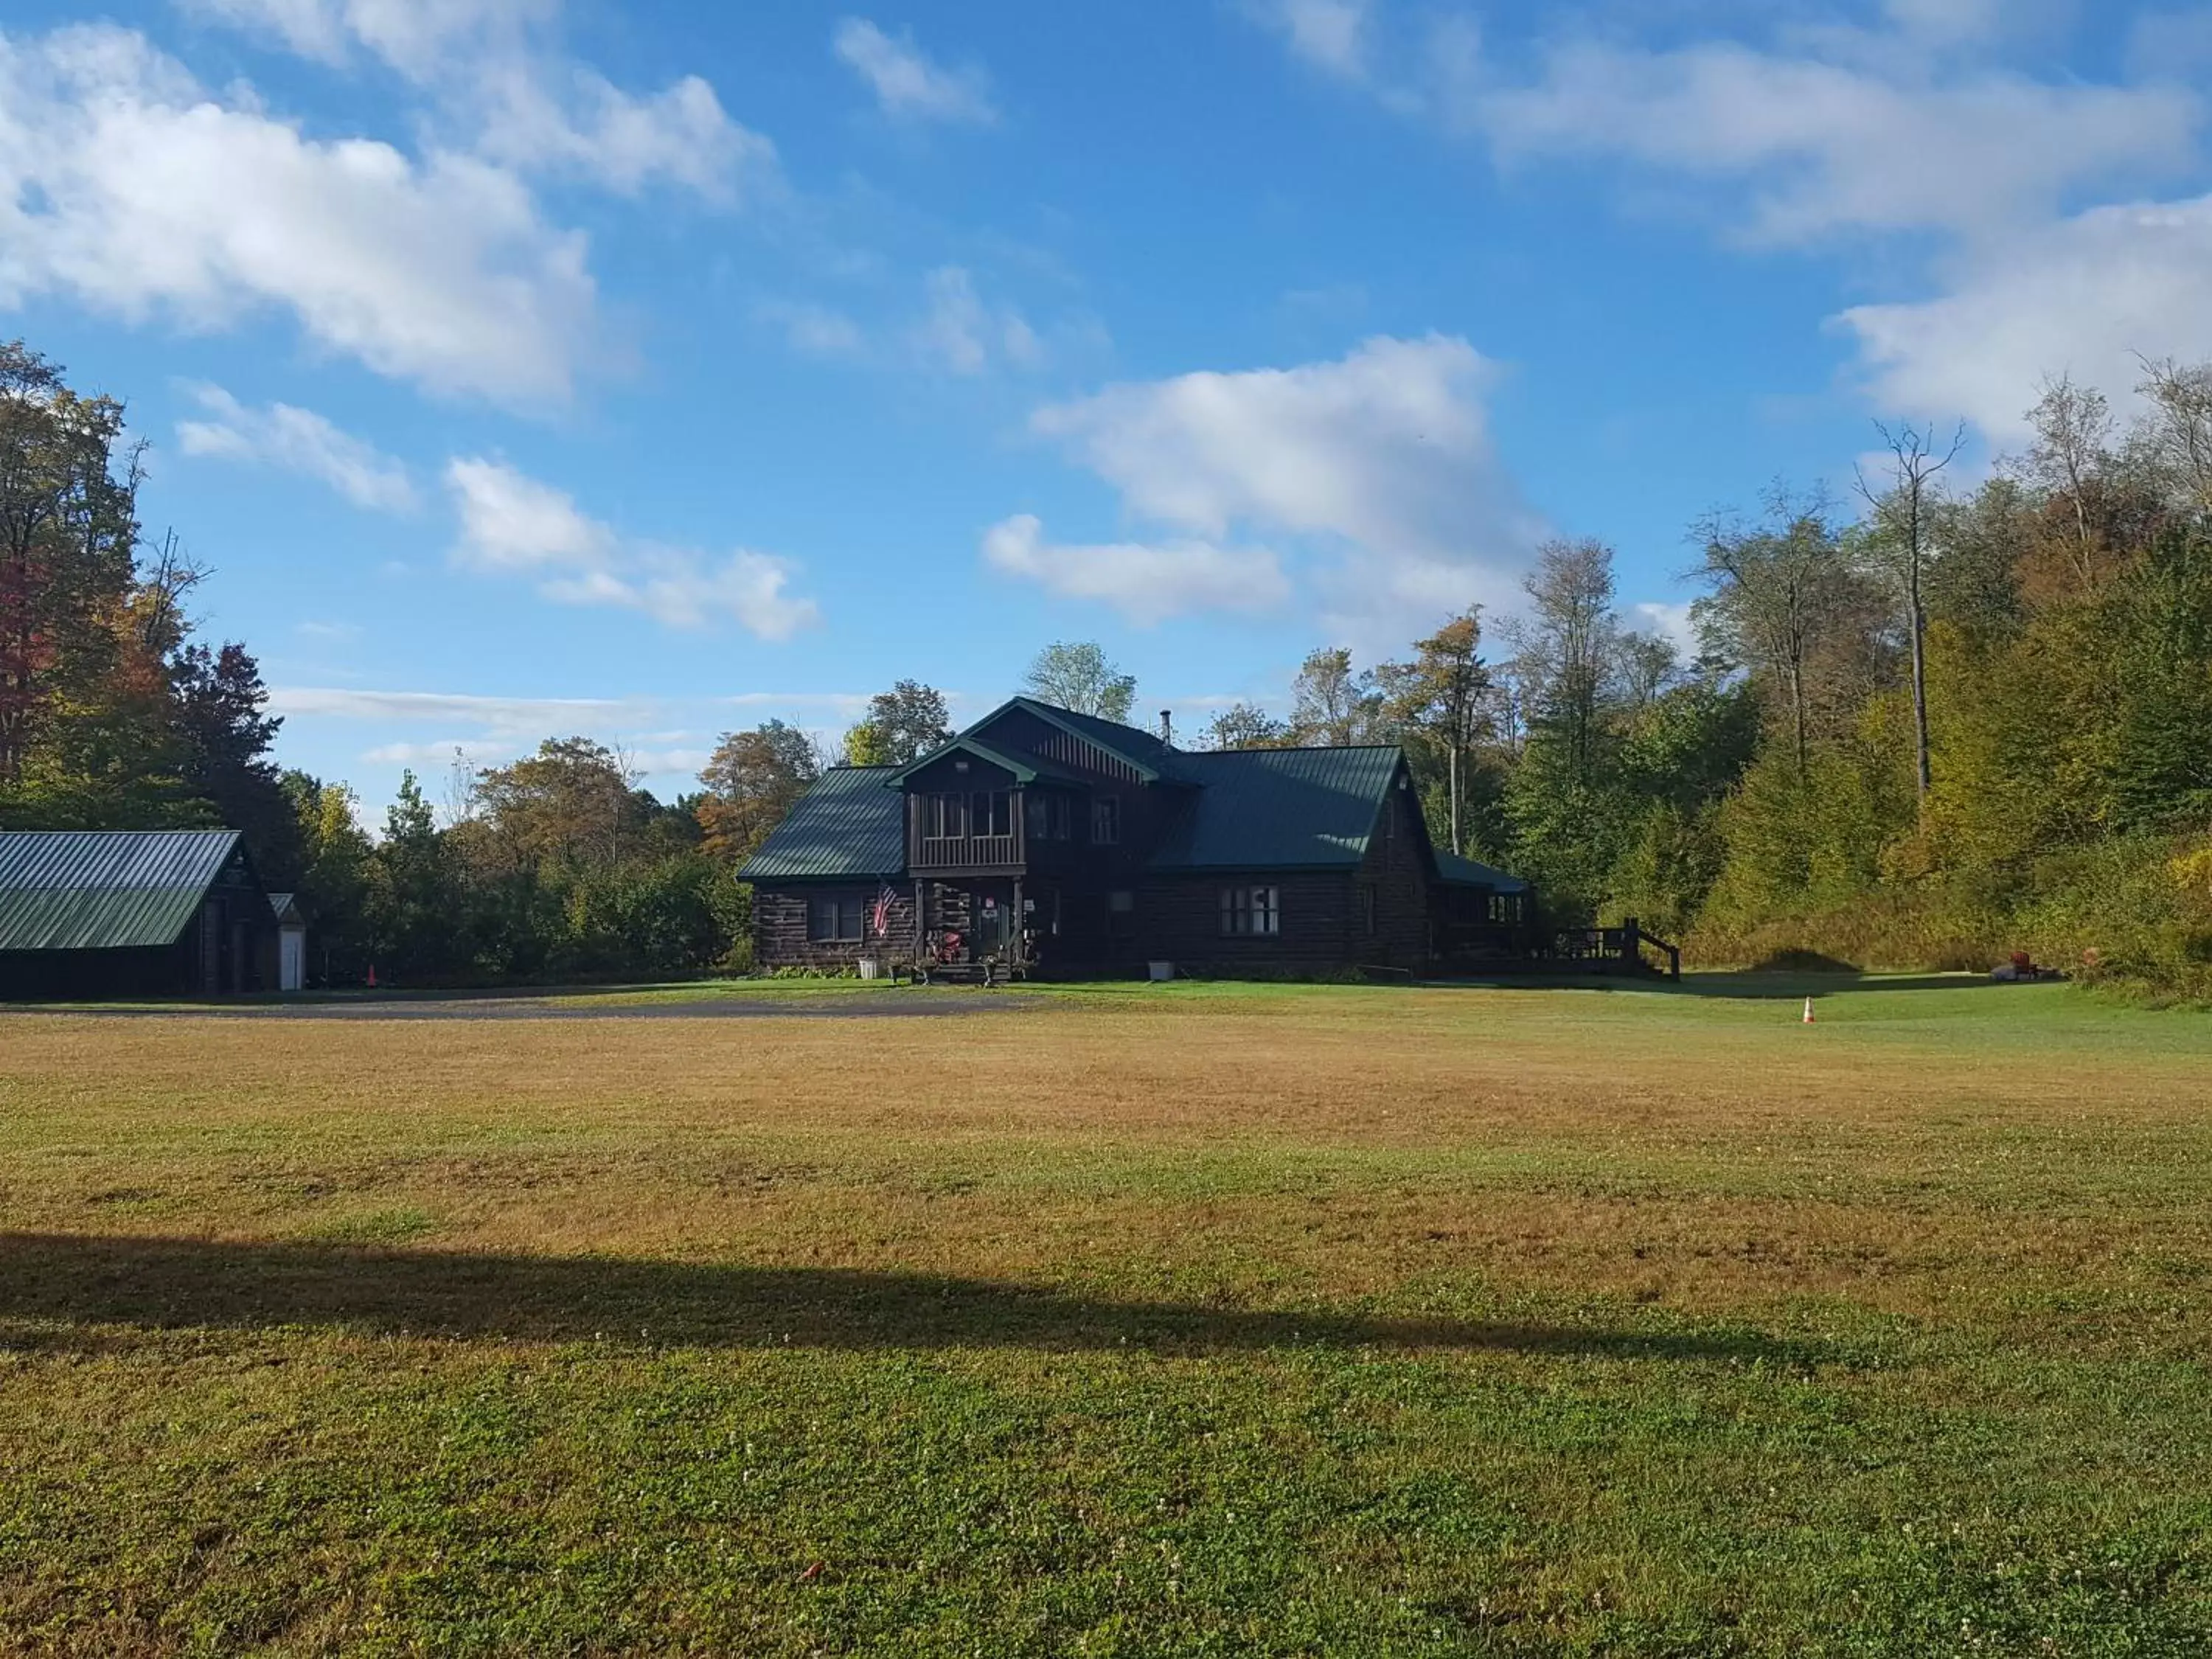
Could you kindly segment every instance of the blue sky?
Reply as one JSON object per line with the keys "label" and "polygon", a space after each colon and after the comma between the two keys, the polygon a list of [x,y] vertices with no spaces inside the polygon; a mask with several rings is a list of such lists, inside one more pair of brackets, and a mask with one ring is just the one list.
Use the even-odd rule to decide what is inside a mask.
{"label": "blue sky", "polygon": [[2212,8],[2017,0],[1871,0],[1860,5],[1677,0],[1545,7],[1382,0],[1133,0],[1091,9],[1004,3],[714,5],[599,0],[15,0],[0,27],[0,324],[129,404],[151,451],[145,513],[215,570],[198,596],[207,629],[255,648],[286,720],[280,758],[357,785],[374,815],[410,763],[439,787],[453,748],[489,763],[572,731],[623,744],[664,795],[686,785],[719,732],[775,715],[835,732],[867,693],[912,675],[988,708],[1048,640],[1098,638],[1188,730],[1230,698],[1278,699],[1307,649],[1346,642],[1371,661],[1468,602],[1507,615],[1532,549],[1547,535],[1599,535],[1617,547],[1628,605],[1680,605],[1687,524],[1781,477],[1843,489],[1879,415],[1970,422],[1978,465],[2014,445],[2041,375],[2066,371],[2128,402],[2137,356],[2212,356],[2212,188],[2204,146]]}

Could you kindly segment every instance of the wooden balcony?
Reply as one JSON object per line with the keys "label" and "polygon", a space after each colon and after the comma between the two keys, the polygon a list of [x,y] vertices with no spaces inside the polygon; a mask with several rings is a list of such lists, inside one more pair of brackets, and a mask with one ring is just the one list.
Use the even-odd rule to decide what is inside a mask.
{"label": "wooden balcony", "polygon": [[982,872],[1006,872],[1020,871],[1024,861],[1023,836],[1018,824],[1013,834],[928,838],[910,832],[908,846],[908,866],[915,876]]}

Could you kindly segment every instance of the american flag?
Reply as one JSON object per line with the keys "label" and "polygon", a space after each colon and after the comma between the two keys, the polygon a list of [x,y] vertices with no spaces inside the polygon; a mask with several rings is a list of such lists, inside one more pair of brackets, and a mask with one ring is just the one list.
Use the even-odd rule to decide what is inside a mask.
{"label": "american flag", "polygon": [[871,919],[874,935],[879,939],[887,938],[891,912],[896,896],[890,885],[884,885],[880,890],[872,909]]}

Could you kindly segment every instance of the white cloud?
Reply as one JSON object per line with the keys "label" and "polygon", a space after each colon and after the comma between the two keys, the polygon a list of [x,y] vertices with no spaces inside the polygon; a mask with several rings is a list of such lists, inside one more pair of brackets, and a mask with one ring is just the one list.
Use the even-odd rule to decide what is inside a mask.
{"label": "white cloud", "polygon": [[778,329],[792,349],[811,356],[835,358],[860,356],[866,343],[859,323],[842,312],[813,302],[770,301],[756,307],[757,319]]}
{"label": "white cloud", "polygon": [[354,356],[383,374],[519,405],[562,401],[569,395],[581,342],[592,337],[595,295],[581,237],[550,228],[514,175],[475,159],[438,154],[418,164],[380,142],[317,140],[246,104],[219,102],[137,33],[103,27],[68,29],[26,43],[0,36],[0,307],[52,293],[133,322],[161,313],[191,329],[219,329],[259,308],[285,309],[319,346]]}
{"label": "white cloud", "polygon": [[1510,602],[1518,571],[1547,526],[1528,507],[1493,450],[1483,401],[1495,370],[1465,339],[1434,335],[1417,339],[1374,337],[1341,359],[1282,369],[1192,374],[1162,381],[1113,386],[1089,398],[1037,410],[1030,424],[1118,489],[1129,516],[1172,532],[1163,538],[1101,546],[1049,545],[1034,519],[1008,520],[986,542],[987,562],[1071,596],[1098,599],[1146,620],[1196,609],[1265,610],[1289,598],[1284,555],[1299,550],[1318,562],[1311,577],[1328,624],[1357,642],[1400,639],[1400,630],[1474,603]]}
{"label": "white cloud", "polygon": [[1294,55],[1328,73],[1357,82],[1368,77],[1367,37],[1370,10],[1370,0],[1251,0],[1248,9],[1259,21],[1279,33]]}
{"label": "white cloud", "polygon": [[[362,761],[441,777],[457,754],[470,767],[499,764],[530,752],[549,735],[583,734],[612,746],[647,778],[663,786],[664,798],[688,787],[709,755],[702,744],[708,733],[729,729],[733,708],[745,710],[745,721],[772,714],[803,721],[809,711],[820,711],[842,723],[866,708],[865,693],[751,691],[719,698],[672,700],[648,696],[598,698],[512,696],[455,693],[279,685],[270,691],[270,709],[287,717],[295,735],[307,726],[326,722],[362,726],[372,745],[359,753]],[[815,734],[834,741],[835,730]]]}
{"label": "white cloud", "polygon": [[972,125],[991,125],[998,118],[985,73],[975,65],[951,70],[935,63],[908,37],[893,38],[871,21],[850,16],[839,23],[832,40],[835,55],[871,88],[883,112],[894,118]]}
{"label": "white cloud", "polygon": [[318,479],[365,509],[405,514],[417,506],[416,493],[403,464],[343,431],[314,411],[277,402],[258,409],[247,407],[219,386],[199,385],[189,392],[209,418],[179,422],[178,439],[184,453],[272,466]]}
{"label": "white cloud", "polygon": [[397,722],[467,723],[505,732],[527,732],[566,723],[642,716],[645,705],[626,700],[510,697],[445,693],[278,686],[270,691],[270,711],[283,715]]}
{"label": "white cloud", "polygon": [[2045,216],[2071,191],[2113,179],[2171,173],[2193,156],[2201,100],[2177,85],[2051,84],[1996,69],[1930,70],[1926,57],[1896,42],[1878,67],[1870,52],[1777,53],[1726,41],[1656,52],[1583,38],[1551,49],[1534,81],[1516,85],[1479,76],[1461,111],[1506,160],[1547,155],[1618,158],[1680,175],[1749,187],[1747,234],[1759,240],[1795,244],[1849,231],[1936,230],[1979,235]]}
{"label": "white cloud", "polygon": [[507,759],[519,752],[514,738],[454,738],[425,742],[394,742],[380,744],[362,751],[360,758],[368,763],[416,768],[447,765],[458,761],[471,767],[482,767]]}
{"label": "white cloud", "polygon": [[583,513],[568,495],[501,463],[480,459],[456,459],[448,465],[447,480],[460,519],[461,538],[456,551],[464,563],[488,571],[532,575],[544,595],[560,603],[636,609],[673,628],[696,628],[728,618],[763,640],[781,641],[821,620],[816,602],[787,592],[794,568],[787,560],[744,549],[717,560],[696,550],[631,540]]}
{"label": "white cloud", "polygon": [[1494,368],[1462,338],[1433,335],[1417,339],[1372,338],[1340,360],[1282,369],[1192,374],[1168,380],[1114,386],[1088,399],[1042,410],[1032,419],[1036,431],[1057,439],[1121,491],[1130,510],[1143,517],[1220,539],[1237,524],[1325,538],[1388,556],[1460,567],[1519,558],[1540,532],[1493,452],[1482,398],[1493,380]]}
{"label": "white cloud", "polygon": [[946,266],[931,272],[926,281],[927,310],[913,333],[914,343],[926,361],[963,376],[979,375],[1000,363],[1022,370],[1041,367],[1047,356],[1042,342],[1024,316],[1011,306],[988,304],[980,296],[970,272],[962,267]]}
{"label": "white cloud", "polygon": [[1669,640],[1685,658],[1694,658],[1701,648],[1692,621],[1691,604],[1645,601],[1633,604],[1631,608],[1643,630]]}
{"label": "white cloud", "polygon": [[659,182],[686,187],[717,202],[732,200],[744,179],[772,175],[775,154],[770,141],[730,119],[711,86],[696,76],[684,76],[654,94],[629,94],[561,52],[548,40],[561,9],[558,0],[185,0],[188,10],[256,36],[264,44],[343,67],[364,52],[433,96],[450,137],[479,155],[521,170],[581,179],[627,195]]}
{"label": "white cloud", "polygon": [[513,48],[530,26],[549,21],[558,10],[557,0],[181,0],[184,10],[210,21],[223,23],[256,37],[260,44],[334,64],[344,64],[356,49],[364,49],[409,78],[426,79],[447,71],[457,58],[466,61],[490,46]]}
{"label": "white cloud", "polygon": [[1153,624],[1179,614],[1207,610],[1257,612],[1277,609],[1287,599],[1290,589],[1275,554],[1265,549],[1225,547],[1199,540],[1088,545],[1048,544],[1039,519],[1025,514],[1008,519],[987,532],[981,549],[986,563],[1002,574],[1031,580],[1065,598],[1106,603],[1138,624]]}
{"label": "white cloud", "polygon": [[2024,411],[2037,399],[2037,382],[2045,374],[2067,374],[2123,401],[2140,377],[2139,357],[2212,358],[2212,196],[2187,201],[2100,207],[1946,263],[1943,294],[1919,302],[1862,306],[1844,312],[1838,321],[1856,340],[1876,403],[1900,413],[1942,420],[1963,416],[2000,442],[2025,434]]}
{"label": "white cloud", "polygon": [[[1956,46],[1985,40],[1999,33],[2005,23],[2006,0],[1884,0],[1883,11],[1901,33],[1913,39],[1940,46]],[[2014,10],[2023,9],[2019,0],[2008,0]]]}
{"label": "white cloud", "polygon": [[771,142],[730,119],[710,84],[696,76],[684,76],[654,95],[640,96],[623,92],[595,71],[576,65],[549,66],[519,58],[477,80],[476,86],[487,95],[479,146],[484,155],[523,169],[580,177],[628,196],[661,182],[686,187],[716,203],[733,200],[744,180],[772,179],[776,161]]}

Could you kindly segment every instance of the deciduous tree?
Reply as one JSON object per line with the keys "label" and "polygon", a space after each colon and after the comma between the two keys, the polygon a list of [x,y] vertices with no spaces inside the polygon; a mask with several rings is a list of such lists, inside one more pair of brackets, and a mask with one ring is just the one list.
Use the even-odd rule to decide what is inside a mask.
{"label": "deciduous tree", "polygon": [[1342,747],[1373,741],[1384,703],[1372,672],[1355,671],[1351,651],[1344,647],[1323,647],[1308,654],[1293,684],[1291,726],[1297,743],[1316,746]]}
{"label": "deciduous tree", "polygon": [[1966,430],[1962,422],[1947,442],[1939,441],[1930,428],[1907,422],[1893,427],[1877,422],[1875,425],[1891,457],[1886,479],[1870,484],[1863,470],[1856,474],[1857,489],[1872,513],[1863,545],[1877,569],[1885,574],[1898,596],[1908,647],[1916,777],[1918,793],[1924,799],[1932,783],[1926,666],[1927,609],[1925,593],[1934,531],[1942,508],[1940,478],[1965,447]]}
{"label": "deciduous tree", "polygon": [[1116,722],[1127,722],[1133,703],[1137,684],[1135,677],[1121,671],[1097,642],[1054,642],[1038,653],[1024,676],[1023,689],[1027,695],[1048,704]]}
{"label": "deciduous tree", "polygon": [[952,735],[948,702],[943,692],[915,680],[899,680],[890,692],[878,694],[872,698],[866,715],[847,732],[844,746],[847,763],[855,765],[904,765],[950,740]]}
{"label": "deciduous tree", "polygon": [[696,811],[708,854],[730,864],[744,861],[822,775],[818,747],[807,733],[781,720],[770,720],[750,731],[725,734],[699,778],[706,793]]}

